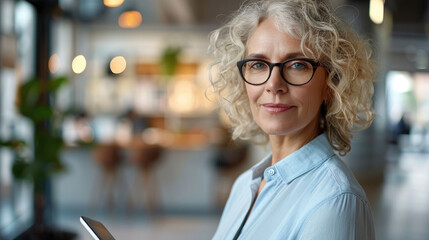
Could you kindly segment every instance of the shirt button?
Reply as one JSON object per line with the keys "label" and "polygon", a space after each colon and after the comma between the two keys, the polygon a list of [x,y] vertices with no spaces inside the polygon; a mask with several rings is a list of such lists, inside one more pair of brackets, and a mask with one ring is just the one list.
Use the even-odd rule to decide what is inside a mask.
{"label": "shirt button", "polygon": [[271,168],[271,169],[268,170],[268,174],[272,176],[273,175],[275,174],[275,170]]}

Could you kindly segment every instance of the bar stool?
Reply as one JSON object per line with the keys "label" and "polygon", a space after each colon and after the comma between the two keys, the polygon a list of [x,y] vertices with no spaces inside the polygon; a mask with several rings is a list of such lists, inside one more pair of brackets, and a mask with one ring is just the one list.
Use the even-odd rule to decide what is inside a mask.
{"label": "bar stool", "polygon": [[248,150],[248,145],[243,143],[238,143],[236,144],[230,144],[219,146],[216,149],[214,160],[214,165],[217,171],[218,179],[216,188],[217,206],[221,209],[223,209],[229,195],[229,193],[235,180],[243,170],[246,166],[247,162]]}
{"label": "bar stool", "polygon": [[90,206],[91,210],[95,210],[95,205],[98,205],[103,202],[103,192],[107,189],[107,198],[108,208],[111,212],[115,205],[115,190],[123,188],[124,182],[120,175],[119,169],[123,162],[121,157],[120,148],[114,143],[107,144],[103,144],[96,146],[93,152],[93,158],[101,170],[101,176],[99,184],[94,183],[92,194]]}
{"label": "bar stool", "polygon": [[[138,174],[136,175],[135,182],[134,186],[139,186],[138,191],[131,191],[137,193],[139,199],[144,198],[145,204],[144,202],[145,208],[150,215],[160,208],[159,199],[159,195],[160,193],[158,184],[156,180],[156,175],[154,175],[156,165],[159,164],[162,155],[163,149],[160,145],[154,144],[155,145],[142,144],[137,145],[139,146],[134,146],[131,150],[131,154],[130,158],[132,163],[137,167]],[[136,203],[139,203],[138,198]]]}

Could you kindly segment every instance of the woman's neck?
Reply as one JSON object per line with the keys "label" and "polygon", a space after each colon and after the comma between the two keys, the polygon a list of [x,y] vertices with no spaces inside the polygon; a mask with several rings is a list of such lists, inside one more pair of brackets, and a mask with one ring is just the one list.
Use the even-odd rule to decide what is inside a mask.
{"label": "woman's neck", "polygon": [[291,154],[310,142],[319,135],[319,131],[312,131],[306,132],[305,129],[302,131],[300,131],[286,135],[270,135],[269,137],[271,145],[272,155],[272,165],[273,165]]}

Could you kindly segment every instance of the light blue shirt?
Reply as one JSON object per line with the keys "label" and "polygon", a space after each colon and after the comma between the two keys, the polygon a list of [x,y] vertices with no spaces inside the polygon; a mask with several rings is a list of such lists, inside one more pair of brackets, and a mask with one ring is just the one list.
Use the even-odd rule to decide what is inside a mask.
{"label": "light blue shirt", "polygon": [[322,240],[343,240],[354,239],[358,240],[375,239],[374,228],[370,206],[363,190],[349,169],[334,152],[325,134],[322,134],[306,145],[277,163],[271,166],[271,154],[256,165],[242,174],[235,182],[225,207],[217,230],[213,238],[215,240],[232,240],[242,224],[257,194],[262,177],[266,180],[266,184],[257,198],[250,214],[242,229],[239,239],[271,239],[294,240],[298,239],[309,240],[313,239]]}

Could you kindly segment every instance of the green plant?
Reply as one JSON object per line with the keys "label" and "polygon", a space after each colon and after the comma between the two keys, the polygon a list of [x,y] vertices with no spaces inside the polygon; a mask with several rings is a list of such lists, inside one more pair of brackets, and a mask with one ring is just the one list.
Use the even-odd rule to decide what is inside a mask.
{"label": "green plant", "polygon": [[161,62],[163,73],[168,76],[173,76],[176,68],[178,64],[178,55],[180,54],[181,50],[180,48],[176,47],[168,47],[162,52]]}
{"label": "green plant", "polygon": [[31,121],[34,127],[33,138],[33,154],[25,155],[22,147],[30,145],[26,144],[14,148],[17,156],[12,168],[13,175],[17,179],[25,180],[33,182],[35,192],[41,192],[45,181],[53,174],[63,171],[65,168],[60,158],[61,150],[63,146],[63,140],[59,128],[61,121],[61,113],[55,110],[53,102],[53,96],[67,81],[67,77],[58,77],[45,82],[40,81],[39,79],[35,78],[23,84],[18,92],[17,107],[22,115]]}

